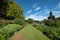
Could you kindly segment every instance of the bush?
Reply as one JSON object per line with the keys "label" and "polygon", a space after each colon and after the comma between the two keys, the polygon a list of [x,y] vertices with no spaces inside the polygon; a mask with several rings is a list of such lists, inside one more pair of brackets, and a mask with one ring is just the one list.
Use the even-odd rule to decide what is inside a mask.
{"label": "bush", "polygon": [[45,20],[45,25],[50,26],[50,27],[55,26],[54,23],[54,21],[50,19],[46,21]]}
{"label": "bush", "polygon": [[9,36],[10,37],[16,32],[20,31],[22,28],[22,26],[15,24],[10,24],[6,26],[0,30],[0,35],[4,36],[5,39],[8,40]]}
{"label": "bush", "polygon": [[30,17],[27,21],[27,23],[32,24],[33,23],[33,19],[31,18]]}
{"label": "bush", "polygon": [[19,19],[16,19],[12,22],[15,24],[23,25],[24,21]]}
{"label": "bush", "polygon": [[45,26],[40,25],[40,26],[35,27],[42,32],[48,37],[53,40],[60,40],[60,28],[57,28]]}
{"label": "bush", "polygon": [[0,40],[5,40],[3,36],[1,34],[0,36]]}

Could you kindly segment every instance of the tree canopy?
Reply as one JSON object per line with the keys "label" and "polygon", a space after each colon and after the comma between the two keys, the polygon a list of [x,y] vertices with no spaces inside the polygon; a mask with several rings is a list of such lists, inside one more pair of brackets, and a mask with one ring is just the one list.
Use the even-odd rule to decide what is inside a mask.
{"label": "tree canopy", "polygon": [[24,19],[23,11],[22,7],[18,6],[19,5],[15,2],[11,0],[7,0],[3,1],[5,0],[0,0],[0,18],[6,19],[10,19],[8,20],[16,18]]}
{"label": "tree canopy", "polygon": [[49,15],[48,19],[55,19],[55,17],[52,12],[51,10],[50,12],[50,17]]}

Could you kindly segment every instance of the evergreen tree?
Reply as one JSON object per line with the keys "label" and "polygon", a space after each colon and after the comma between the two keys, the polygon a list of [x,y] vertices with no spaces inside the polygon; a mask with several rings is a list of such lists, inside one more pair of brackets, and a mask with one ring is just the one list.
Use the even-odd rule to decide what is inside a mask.
{"label": "evergreen tree", "polygon": [[49,15],[48,19],[53,19],[51,20],[55,19],[55,17],[52,12],[51,10],[50,12],[50,17]]}

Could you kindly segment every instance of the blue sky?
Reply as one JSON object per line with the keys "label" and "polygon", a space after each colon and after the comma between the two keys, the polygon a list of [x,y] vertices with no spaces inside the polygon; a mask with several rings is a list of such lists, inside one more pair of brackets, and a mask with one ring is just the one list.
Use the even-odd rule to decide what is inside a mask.
{"label": "blue sky", "polygon": [[53,13],[53,15],[57,16],[55,17],[60,17],[60,0],[16,0],[16,1],[24,10],[24,14],[26,18],[26,19],[31,18],[35,20],[40,20],[47,19],[48,15],[49,17],[49,12],[52,11]]}

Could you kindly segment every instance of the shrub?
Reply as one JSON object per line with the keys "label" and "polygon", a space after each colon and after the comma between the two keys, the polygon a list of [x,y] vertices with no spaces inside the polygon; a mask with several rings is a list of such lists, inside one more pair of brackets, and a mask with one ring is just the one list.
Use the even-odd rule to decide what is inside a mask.
{"label": "shrub", "polygon": [[30,24],[34,23],[33,22],[33,19],[31,18],[30,18],[26,21]]}
{"label": "shrub", "polygon": [[5,40],[3,36],[1,34],[0,36],[0,40]]}
{"label": "shrub", "polygon": [[48,37],[53,40],[60,40],[60,28],[57,28],[45,26],[40,25],[40,26],[35,27],[42,32]]}
{"label": "shrub", "polygon": [[23,25],[24,21],[19,19],[16,19],[12,22],[15,24]]}
{"label": "shrub", "polygon": [[3,36],[4,36],[5,39],[8,40],[9,38],[10,37],[16,32],[20,31],[22,28],[22,26],[15,24],[10,24],[6,26],[0,30],[0,34]]}

